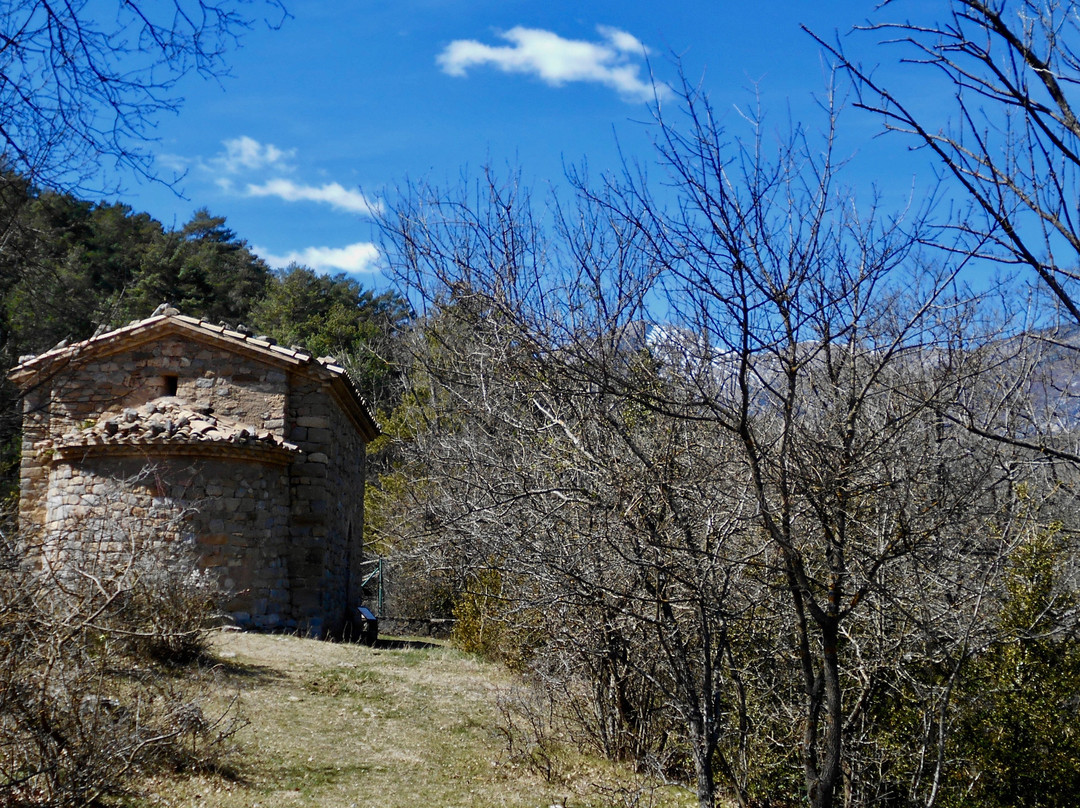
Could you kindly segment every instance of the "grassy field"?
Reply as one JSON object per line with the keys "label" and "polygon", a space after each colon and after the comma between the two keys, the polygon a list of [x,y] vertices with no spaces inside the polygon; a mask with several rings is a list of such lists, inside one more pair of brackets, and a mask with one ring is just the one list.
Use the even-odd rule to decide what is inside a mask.
{"label": "grassy field", "polygon": [[278,636],[229,633],[216,637],[214,651],[221,664],[221,698],[238,697],[240,711],[250,723],[239,733],[234,777],[211,776],[151,781],[141,805],[270,808],[278,806],[320,806],[326,808],[439,808],[443,806],[528,806],[580,808],[587,806],[689,806],[695,802],[686,790],[653,787],[616,768],[566,748],[559,755],[558,776],[549,781],[508,754],[505,736],[499,729],[497,694],[512,684],[510,674],[501,668],[432,642],[395,642],[372,648]]}

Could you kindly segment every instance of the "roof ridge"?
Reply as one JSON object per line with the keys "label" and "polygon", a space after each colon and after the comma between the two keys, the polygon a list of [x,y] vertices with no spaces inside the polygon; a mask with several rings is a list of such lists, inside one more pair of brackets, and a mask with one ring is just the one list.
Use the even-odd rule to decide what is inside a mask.
{"label": "roof ridge", "polygon": [[71,344],[61,344],[39,355],[21,357],[19,363],[8,372],[9,378],[21,385],[33,377],[35,371],[48,367],[50,362],[64,358],[75,359],[82,353],[115,341],[137,336],[166,323],[172,323],[188,332],[201,333],[262,354],[268,358],[289,361],[301,367],[320,368],[347,388],[347,394],[363,412],[367,419],[357,415],[359,422],[366,420],[376,435],[380,429],[369,404],[347,367],[332,356],[315,357],[312,351],[285,347],[252,333],[241,325],[231,328],[226,323],[213,324],[204,319],[181,314],[175,309],[165,306],[161,311],[141,320],[133,320],[126,325]]}

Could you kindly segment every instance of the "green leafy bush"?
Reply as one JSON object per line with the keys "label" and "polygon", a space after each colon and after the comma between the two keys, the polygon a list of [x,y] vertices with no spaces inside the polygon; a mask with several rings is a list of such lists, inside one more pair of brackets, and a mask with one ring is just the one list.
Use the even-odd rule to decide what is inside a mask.
{"label": "green leafy bush", "polygon": [[1059,523],[1042,529],[1032,529],[1010,556],[1005,585],[1006,597],[998,617],[998,638],[972,661],[964,675],[959,698],[959,727],[954,736],[952,753],[962,761],[951,777],[951,786],[944,805],[986,808],[1064,808],[1080,803],[1080,697],[1076,686],[1080,679],[1080,639],[1077,635],[1076,616],[1077,599],[1067,576],[1068,540]]}

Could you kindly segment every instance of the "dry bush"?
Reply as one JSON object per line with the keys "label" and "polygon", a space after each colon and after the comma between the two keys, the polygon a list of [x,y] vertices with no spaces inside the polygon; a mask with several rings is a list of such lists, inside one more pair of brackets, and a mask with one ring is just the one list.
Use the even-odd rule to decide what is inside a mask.
{"label": "dry bush", "polygon": [[135,653],[169,664],[185,664],[206,655],[210,633],[222,624],[222,604],[225,594],[214,571],[200,568],[190,547],[179,543],[170,543],[156,547],[152,552],[140,554],[133,566],[133,582],[113,627],[115,633],[129,638],[129,644]]}
{"label": "dry bush", "polygon": [[69,546],[61,564],[47,557],[56,547],[35,546],[24,539],[4,538],[0,560],[0,805],[77,806],[96,804],[106,797],[130,793],[138,777],[153,771],[219,768],[230,739],[241,725],[234,703],[208,714],[206,695],[212,685],[212,671],[164,669],[161,664],[193,659],[204,653],[214,609],[213,585],[199,572],[193,556],[181,546],[154,542],[132,530],[105,543],[89,529],[66,539]]}
{"label": "dry bush", "polygon": [[561,773],[559,749],[567,743],[567,739],[556,727],[555,703],[536,688],[525,682],[515,687],[499,692],[497,702],[500,718],[499,729],[505,740],[508,755],[512,763],[524,766],[540,775],[549,782],[556,780]]}
{"label": "dry bush", "polygon": [[[579,761],[596,753],[601,743],[596,731],[595,704],[590,697],[587,684],[582,678],[566,681],[535,675],[535,671],[511,687],[498,691],[497,704],[500,720],[499,728],[505,743],[509,762],[534,772],[550,783],[567,785],[579,776]],[[592,769],[589,775],[589,786],[605,796],[605,805],[644,808],[666,803],[665,788],[673,782],[666,772],[667,765],[654,756],[629,762],[635,771],[620,768],[610,770]]]}
{"label": "dry bush", "polygon": [[578,754],[595,755],[630,765],[650,783],[687,777],[687,754],[669,710],[663,708],[661,694],[649,690],[655,679],[637,674],[625,666],[617,672],[608,661],[587,653],[574,654],[562,643],[554,642],[536,652],[516,687],[501,691],[498,701],[502,730],[512,761],[525,765],[550,780],[560,777],[560,749],[571,749]]}

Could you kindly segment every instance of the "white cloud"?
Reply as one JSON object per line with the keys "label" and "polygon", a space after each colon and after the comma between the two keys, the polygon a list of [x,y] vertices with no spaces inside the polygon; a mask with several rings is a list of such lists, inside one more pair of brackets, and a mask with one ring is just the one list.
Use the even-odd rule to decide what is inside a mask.
{"label": "white cloud", "polygon": [[612,46],[622,52],[639,56],[643,54],[647,54],[648,50],[640,40],[628,33],[614,27],[601,25],[597,27],[598,32],[610,41]]}
{"label": "white cloud", "polygon": [[242,136],[222,141],[223,150],[211,157],[188,157],[172,154],[160,154],[157,159],[164,166],[179,173],[194,169],[215,177],[215,183],[226,190],[230,188],[232,181],[228,175],[272,169],[278,172],[286,172],[294,169],[288,162],[297,155],[295,149],[284,150],[272,144],[264,144],[248,136]]}
{"label": "white cloud", "polygon": [[554,87],[570,82],[596,82],[614,89],[629,100],[650,100],[653,96],[653,85],[640,77],[641,64],[630,61],[632,57],[642,57],[647,52],[640,41],[629,33],[607,26],[599,26],[597,30],[603,38],[600,42],[566,39],[549,31],[518,26],[497,35],[511,44],[507,46],[492,46],[473,40],[457,40],[450,43],[436,59],[445,73],[454,76],[465,76],[470,67],[490,64],[505,72],[532,74]]}
{"label": "white cloud", "polygon": [[361,274],[372,273],[378,271],[379,250],[374,243],[360,242],[339,248],[323,247],[309,247],[299,251],[291,251],[284,255],[274,255],[257,246],[252,249],[269,264],[274,267],[283,268],[293,263],[299,264],[320,271],[343,271],[348,273]]}
{"label": "white cloud", "polygon": [[335,182],[318,186],[302,185],[287,179],[275,178],[260,185],[248,184],[245,192],[247,196],[258,197],[277,197],[286,201],[311,201],[325,203],[341,210],[372,215],[380,211],[380,203],[371,201],[358,191],[350,190]]}
{"label": "white cloud", "polygon": [[229,173],[237,173],[243,170],[258,170],[270,167],[281,169],[285,167],[285,162],[295,156],[295,150],[283,150],[271,144],[265,144],[245,135],[222,142],[226,150],[211,160],[216,166]]}

